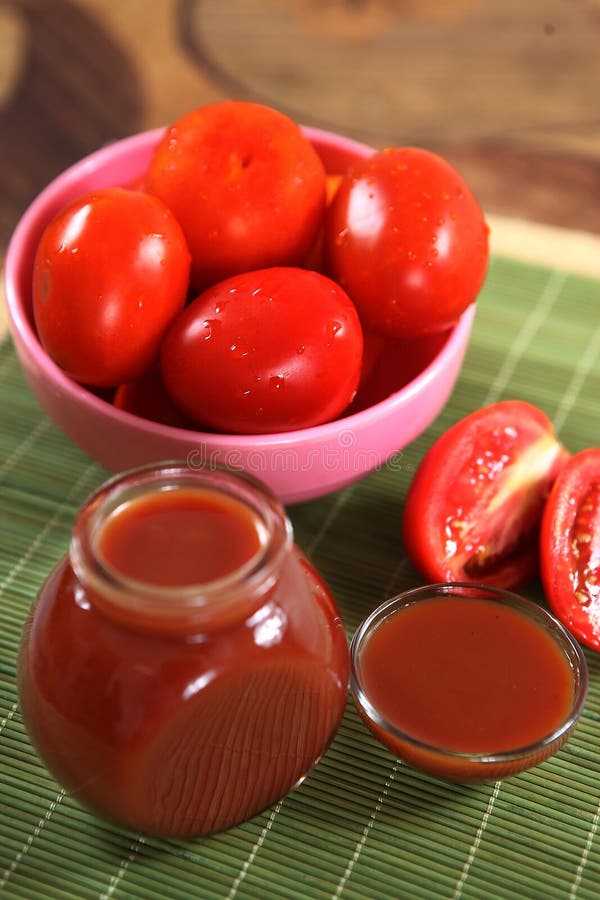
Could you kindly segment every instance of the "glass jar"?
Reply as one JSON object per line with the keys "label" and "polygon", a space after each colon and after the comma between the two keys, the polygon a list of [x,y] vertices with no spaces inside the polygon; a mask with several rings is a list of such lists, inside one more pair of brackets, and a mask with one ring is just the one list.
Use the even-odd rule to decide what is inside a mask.
{"label": "glass jar", "polygon": [[246,819],[283,797],[304,778],[329,744],[343,715],[349,678],[349,651],[340,616],[326,585],[294,546],[291,526],[278,502],[257,481],[221,469],[192,470],[183,464],[171,463],[134,470],[111,479],[86,501],[77,515],[69,552],[45,581],[24,632],[19,664],[19,691],[24,722],[43,762],[65,788],[94,811],[128,828],[162,836],[182,837],[216,832]]}

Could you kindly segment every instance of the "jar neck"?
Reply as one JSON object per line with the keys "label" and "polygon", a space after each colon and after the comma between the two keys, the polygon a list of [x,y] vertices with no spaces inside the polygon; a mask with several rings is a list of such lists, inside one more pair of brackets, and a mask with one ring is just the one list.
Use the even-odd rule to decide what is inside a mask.
{"label": "jar neck", "polygon": [[[190,468],[185,463],[170,462],[133,469],[110,479],[87,499],[77,515],[70,546],[70,561],[91,605],[122,624],[135,628],[165,633],[207,633],[233,626],[245,620],[267,601],[278,582],[282,565],[293,543],[292,527],[281,505],[264,485],[247,475],[220,468]],[[138,575],[132,577],[110,564],[101,549],[101,538],[111,517],[119,510],[164,491],[183,490],[207,493],[242,504],[253,517],[259,538],[257,550],[240,565],[211,580],[186,584],[157,584]],[[199,555],[208,552],[200,541],[196,549]]]}

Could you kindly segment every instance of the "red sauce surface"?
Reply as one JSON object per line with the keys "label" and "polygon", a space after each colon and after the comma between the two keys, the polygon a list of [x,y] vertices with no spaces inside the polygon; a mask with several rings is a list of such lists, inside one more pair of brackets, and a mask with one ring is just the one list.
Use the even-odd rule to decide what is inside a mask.
{"label": "red sauce surface", "polygon": [[568,660],[554,639],[540,626],[515,609],[490,600],[446,597],[433,597],[404,608],[393,614],[376,629],[363,647],[359,666],[364,691],[373,705],[388,722],[406,734],[427,744],[450,750],[480,753],[511,750],[531,744],[554,730],[568,716],[573,697],[573,677]]}
{"label": "red sauce surface", "polygon": [[119,506],[102,526],[97,542],[97,552],[105,562],[125,576],[155,585],[172,587],[204,583],[228,575],[250,560],[260,549],[261,541],[258,521],[254,513],[239,500],[211,490],[192,488],[158,491]]}

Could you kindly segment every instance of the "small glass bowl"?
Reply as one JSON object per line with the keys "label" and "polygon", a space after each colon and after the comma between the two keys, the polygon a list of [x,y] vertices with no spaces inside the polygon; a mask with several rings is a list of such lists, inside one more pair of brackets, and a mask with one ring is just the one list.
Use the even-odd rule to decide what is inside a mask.
{"label": "small glass bowl", "polygon": [[[395,756],[413,767],[441,780],[465,783],[473,782],[494,781],[523,771],[537,765],[557,752],[565,743],[573,732],[584,706],[588,682],[587,664],[581,648],[561,623],[551,614],[537,604],[510,592],[488,586],[465,583],[442,583],[409,590],[385,602],[372,612],[359,627],[351,642],[351,689],[356,706],[367,727]],[[522,613],[552,637],[567,660],[572,677],[572,701],[567,714],[553,730],[531,744],[497,752],[463,752],[425,743],[386,719],[374,705],[367,693],[361,668],[363,651],[376,630],[391,616],[404,608],[428,598],[452,597],[488,599],[504,604]]]}

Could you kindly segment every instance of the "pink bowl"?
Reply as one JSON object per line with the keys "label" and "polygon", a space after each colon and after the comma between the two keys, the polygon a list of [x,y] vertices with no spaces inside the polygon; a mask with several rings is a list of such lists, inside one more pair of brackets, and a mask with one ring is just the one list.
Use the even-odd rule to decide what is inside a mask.
{"label": "pink bowl", "polygon": [[[108,469],[118,471],[146,463],[170,459],[185,459],[190,466],[222,465],[252,473],[271,487],[284,503],[301,502],[340,489],[372,471],[416,438],[431,422],[446,403],[460,369],[472,327],[474,308],[468,309],[451,333],[405,346],[400,353],[395,348],[382,349],[374,378],[347,416],[327,424],[291,432],[263,435],[237,435],[206,433],[159,424],[118,409],[68,378],[48,356],[37,339],[32,318],[31,284],[33,257],[44,226],[64,205],[90,189],[131,183],[143,173],[162,130],[154,130],[114,143],[86,157],[56,178],[32,203],[17,226],[7,252],[5,270],[7,304],[14,343],[31,390],[44,411],[69,438]],[[322,130],[304,129],[330,172],[340,172],[353,162],[373,153],[370,147]]]}

